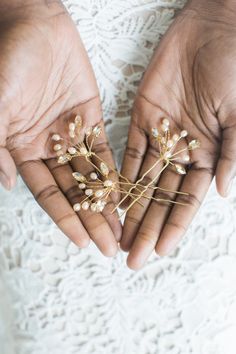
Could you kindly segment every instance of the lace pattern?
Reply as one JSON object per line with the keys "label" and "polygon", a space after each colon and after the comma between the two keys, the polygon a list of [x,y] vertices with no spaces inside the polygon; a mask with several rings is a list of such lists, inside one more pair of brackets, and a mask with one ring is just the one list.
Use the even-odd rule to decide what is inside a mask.
{"label": "lace pattern", "polygon": [[[0,188],[0,354],[78,354],[191,354],[234,354],[236,341],[236,242],[235,237],[236,185],[229,199],[219,199],[213,186],[188,233],[174,255],[159,260],[153,255],[144,269],[135,274],[125,266],[126,255],[120,252],[115,259],[105,259],[92,244],[87,250],[78,250],[51,222],[47,216],[37,205],[19,177],[17,187],[10,195]],[[117,159],[120,161],[126,140],[129,121],[129,113],[138,84],[160,38],[170,24],[176,11],[183,6],[184,0],[64,0],[65,4],[78,27],[91,59],[101,91],[107,130]]]}

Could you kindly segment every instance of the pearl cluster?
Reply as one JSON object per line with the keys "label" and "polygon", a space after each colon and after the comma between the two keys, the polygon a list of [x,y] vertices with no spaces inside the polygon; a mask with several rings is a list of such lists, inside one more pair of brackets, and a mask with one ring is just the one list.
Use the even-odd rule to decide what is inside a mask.
{"label": "pearl cluster", "polygon": [[96,172],[91,172],[88,178],[78,172],[73,172],[73,176],[78,182],[78,188],[85,193],[85,197],[81,203],[74,204],[73,209],[77,212],[81,210],[89,210],[89,209],[93,212],[98,212],[96,213],[102,212],[107,203],[107,200],[110,194],[115,188],[115,183],[109,179],[105,179],[105,181],[101,180]]}
{"label": "pearl cluster", "polygon": [[[186,174],[186,169],[179,163],[173,163],[173,161],[180,160],[180,162],[186,163],[190,162],[190,157],[188,151],[193,150],[199,147],[200,145],[199,141],[195,139],[190,141],[187,146],[187,147],[179,151],[175,152],[175,148],[180,141],[188,136],[188,132],[186,130],[182,130],[179,134],[176,133],[171,136],[170,129],[170,121],[165,117],[162,121],[160,132],[157,128],[152,128],[152,135],[158,143],[160,151],[160,158],[166,162],[170,163],[175,169],[178,174]],[[185,151],[185,155],[180,157],[179,155]]]}

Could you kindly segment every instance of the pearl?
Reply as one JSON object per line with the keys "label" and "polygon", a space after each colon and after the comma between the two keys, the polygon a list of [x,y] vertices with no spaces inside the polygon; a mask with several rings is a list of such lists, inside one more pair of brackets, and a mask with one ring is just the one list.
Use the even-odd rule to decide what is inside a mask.
{"label": "pearl", "polygon": [[179,140],[179,135],[178,134],[174,134],[172,138],[173,141],[175,142]]}
{"label": "pearl", "polygon": [[69,147],[68,150],[68,152],[72,155],[76,154],[77,150],[73,147]]}
{"label": "pearl", "polygon": [[89,202],[83,202],[82,205],[82,209],[84,210],[88,210],[90,205]]}
{"label": "pearl", "polygon": [[87,196],[91,196],[93,194],[93,190],[91,189],[87,189],[86,188],[85,193]]}
{"label": "pearl", "polygon": [[183,157],[183,160],[187,162],[190,161],[190,157],[191,156],[187,155]]}
{"label": "pearl", "polygon": [[61,139],[60,135],[58,134],[53,134],[52,136],[52,140],[55,141],[60,141]]}
{"label": "pearl", "polygon": [[97,204],[96,203],[92,203],[90,207],[93,212],[96,212],[97,210]]}
{"label": "pearl", "polygon": [[166,118],[165,117],[162,121],[163,125],[169,126],[170,124],[169,120]]}
{"label": "pearl", "polygon": [[183,138],[187,136],[188,134],[189,133],[185,130],[183,130],[182,132],[181,130],[180,136]]}
{"label": "pearl", "polygon": [[104,182],[104,186],[107,187],[112,187],[113,186],[113,182],[111,180],[107,180]]}
{"label": "pearl", "polygon": [[102,197],[104,193],[104,191],[102,190],[98,190],[95,192],[95,196],[98,198]]}
{"label": "pearl", "polygon": [[56,144],[57,145],[54,145],[53,149],[55,150],[53,151],[58,151],[62,149],[62,146],[60,144]]}
{"label": "pearl", "polygon": [[75,203],[73,207],[74,211],[76,211],[76,212],[81,210],[81,206],[80,203],[76,203],[76,205]]}
{"label": "pearl", "polygon": [[79,150],[80,154],[84,156],[87,155],[88,152],[86,148],[85,147],[81,147],[83,148],[79,148],[81,149]]}
{"label": "pearl", "polygon": [[174,143],[173,140],[168,140],[167,143],[167,147],[170,148],[172,147]]}
{"label": "pearl", "polygon": [[75,129],[75,123],[70,123],[69,125],[69,129],[70,131],[74,131]]}
{"label": "pearl", "polygon": [[171,153],[169,152],[166,152],[166,154],[165,152],[163,156],[165,159],[169,159],[171,157]]}
{"label": "pearl", "polygon": [[90,173],[90,178],[93,180],[97,180],[98,177],[96,173],[95,172],[91,172],[93,173]]}
{"label": "pearl", "polygon": [[79,189],[85,189],[86,187],[87,186],[83,183],[80,183],[79,185]]}

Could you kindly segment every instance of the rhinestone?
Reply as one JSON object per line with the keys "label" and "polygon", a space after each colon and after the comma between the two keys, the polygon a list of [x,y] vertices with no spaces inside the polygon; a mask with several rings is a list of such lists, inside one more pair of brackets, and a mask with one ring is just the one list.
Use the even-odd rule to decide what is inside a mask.
{"label": "rhinestone", "polygon": [[158,129],[156,128],[152,128],[152,136],[155,138],[157,138],[159,134]]}
{"label": "rhinestone", "polygon": [[104,190],[98,190],[95,192],[95,196],[98,198],[102,197],[104,193]]}
{"label": "rhinestone", "polygon": [[96,138],[97,137],[101,134],[101,132],[102,130],[100,126],[96,126],[93,130],[94,131],[92,131]]}
{"label": "rhinestone", "polygon": [[103,162],[100,164],[101,173],[105,176],[108,176],[109,172],[109,169],[107,165]]}
{"label": "rhinestone", "polygon": [[84,210],[88,210],[90,205],[89,202],[86,201],[82,203],[82,209]]}
{"label": "rhinestone", "polygon": [[76,205],[75,203],[73,207],[74,211],[76,211],[76,212],[81,210],[81,206],[80,203],[76,203]]}
{"label": "rhinestone", "polygon": [[76,115],[76,116],[74,121],[76,125],[82,125],[82,119],[80,115]]}
{"label": "rhinestone", "polygon": [[90,173],[90,178],[93,180],[97,180],[98,177],[96,173],[95,172],[91,172],[93,173]]}
{"label": "rhinestone", "polygon": [[176,164],[174,165],[176,170],[178,174],[185,175],[186,173],[186,171],[184,167],[178,164]]}
{"label": "rhinestone", "polygon": [[196,139],[195,139],[191,141],[188,145],[189,150],[193,150],[199,147],[200,147],[200,142]]}
{"label": "rhinestone", "polygon": [[86,179],[82,174],[78,172],[73,172],[75,173],[72,173],[73,176],[77,181],[81,182],[85,182],[86,180]]}
{"label": "rhinestone", "polygon": [[65,155],[63,155],[58,158],[58,163],[62,164],[66,163],[71,160],[71,156],[67,154]]}
{"label": "rhinestone", "polygon": [[57,145],[54,145],[53,149],[55,150],[53,151],[58,151],[62,149],[62,148],[61,144],[56,144]]}
{"label": "rhinestone", "polygon": [[77,150],[73,147],[69,147],[68,150],[69,153],[73,155],[76,154]]}
{"label": "rhinestone", "polygon": [[112,187],[113,185],[113,181],[109,180],[107,180],[104,182],[104,186],[107,187]]}
{"label": "rhinestone", "polygon": [[52,136],[52,140],[55,141],[60,141],[61,139],[60,135],[58,134],[53,134]]}
{"label": "rhinestone", "polygon": [[87,196],[91,196],[93,194],[93,190],[91,189],[87,189],[86,188],[85,193]]}
{"label": "rhinestone", "polygon": [[70,123],[69,126],[69,130],[71,131],[75,131],[75,123]]}
{"label": "rhinestone", "polygon": [[75,138],[75,132],[73,131],[69,131],[69,134],[70,138]]}
{"label": "rhinestone", "polygon": [[85,183],[80,183],[79,185],[79,189],[85,189],[86,187]]}
{"label": "rhinestone", "polygon": [[180,136],[183,138],[187,136],[188,134],[189,133],[185,130],[183,130],[182,132],[181,130]]}

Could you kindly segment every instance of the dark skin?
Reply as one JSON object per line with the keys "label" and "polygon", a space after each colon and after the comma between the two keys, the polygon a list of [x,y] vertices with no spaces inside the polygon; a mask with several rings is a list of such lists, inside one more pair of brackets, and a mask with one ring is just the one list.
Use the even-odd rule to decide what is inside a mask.
{"label": "dark skin", "polygon": [[[121,226],[116,215],[111,215],[110,210],[113,206],[111,201],[106,211],[100,215],[82,211],[75,213],[71,205],[81,200],[78,187],[71,174],[75,171],[91,172],[90,168],[80,159],[74,160],[73,163],[62,166],[58,166],[52,147],[51,137],[53,133],[57,132],[63,136],[69,131],[67,127],[69,119],[77,114],[81,114],[84,124],[84,128],[98,124],[103,125],[101,106],[98,89],[90,62],[77,30],[68,13],[60,1],[13,1],[9,2],[0,0],[0,90],[1,94],[0,109],[1,120],[0,143],[0,177],[3,184],[8,190],[14,185],[16,177],[16,167],[41,206],[68,237],[80,247],[87,247],[91,238],[105,256],[114,256],[118,249],[117,243],[121,235]],[[105,160],[114,165],[111,153],[104,132],[95,145],[95,151]]]}
{"label": "dark skin", "polygon": [[[152,166],[157,157],[156,148],[149,138],[151,128],[160,126],[161,117],[169,117],[172,131],[179,133],[183,128],[189,132],[186,143],[195,137],[201,141],[201,147],[191,153],[192,166],[186,176],[179,176],[170,169],[166,170],[156,184],[162,188],[187,192],[189,196],[177,196],[167,193],[161,195],[167,199],[172,199],[189,204],[186,206],[163,204],[142,200],[144,207],[137,204],[128,212],[125,221],[121,243],[121,248],[129,253],[127,261],[129,267],[136,270],[142,267],[154,249],[161,256],[170,254],[182,238],[205,197],[212,180],[215,175],[218,192],[225,197],[229,192],[231,183],[236,171],[236,60],[236,6],[234,1],[206,1],[192,0],[186,5],[161,41],[148,68],[139,88],[133,110],[128,142],[122,170],[122,174],[134,181]],[[153,177],[149,175],[146,181]]]}
{"label": "dark skin", "polygon": [[[127,150],[121,172],[133,182],[151,166],[157,157],[156,148],[149,139],[150,129],[159,125],[162,117],[169,117],[172,131],[188,130],[189,135],[186,139],[198,138],[201,142],[201,148],[191,153],[192,167],[184,178],[167,169],[156,184],[162,188],[188,192],[190,196],[178,196],[177,201],[188,203],[188,207],[142,201],[144,208],[137,203],[126,217],[121,244],[122,250],[129,251],[128,266],[133,269],[141,268],[154,248],[159,255],[169,254],[183,236],[205,196],[214,175],[220,195],[227,196],[236,169],[235,118],[236,43],[235,28],[236,7],[233,0],[217,1],[192,0],[187,4],[162,40],[142,81],[134,106]],[[86,53],[75,26],[60,1],[12,1],[0,0],[0,92],[1,127],[0,134],[0,181],[9,190],[15,183],[17,168],[38,202],[68,237],[80,247],[86,247],[91,237],[106,256],[116,255],[121,234],[121,227],[115,215],[111,216],[112,203],[102,215],[93,216],[87,212],[74,213],[71,205],[80,200],[78,190],[71,176],[73,170],[91,171],[80,160],[58,168],[50,143],[50,137],[54,131],[64,135],[69,118],[78,113],[83,117],[84,125],[88,127],[102,121],[101,105],[94,75]],[[114,164],[104,133],[97,143],[96,152],[110,164]],[[161,197],[174,198],[167,193]]]}

